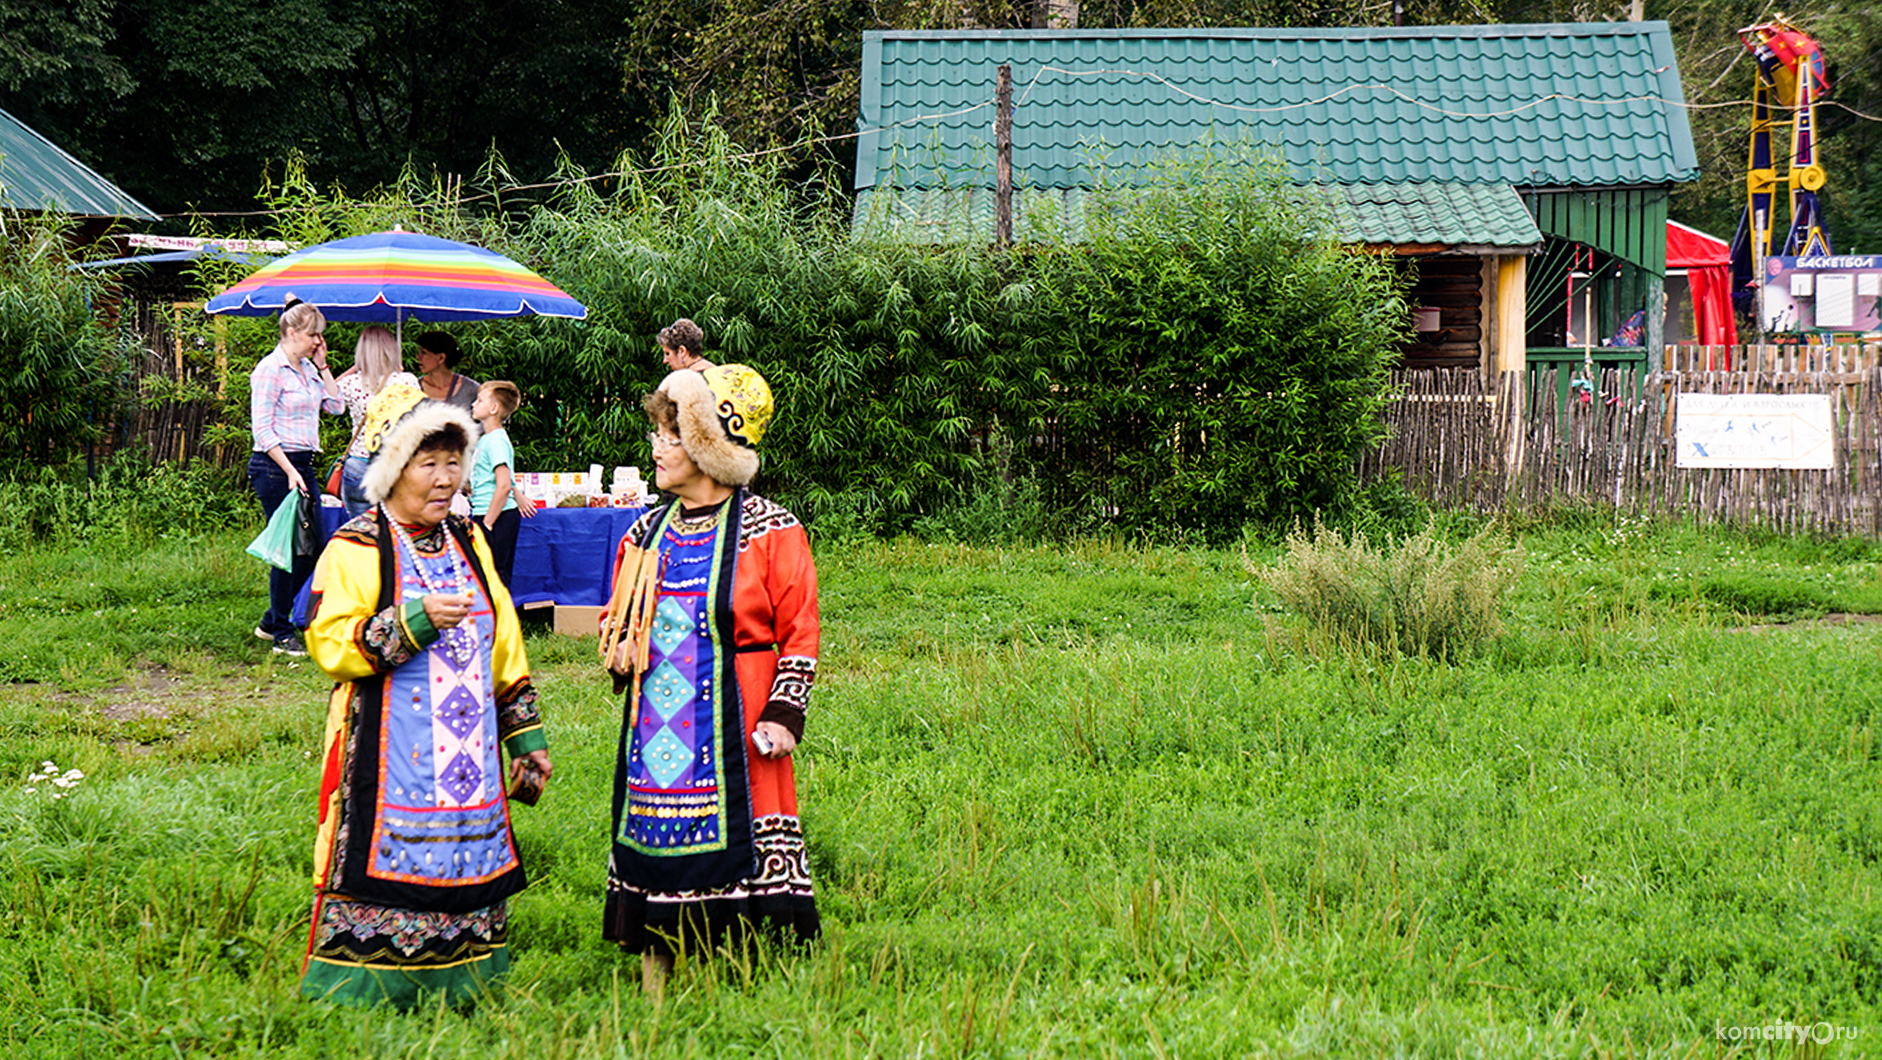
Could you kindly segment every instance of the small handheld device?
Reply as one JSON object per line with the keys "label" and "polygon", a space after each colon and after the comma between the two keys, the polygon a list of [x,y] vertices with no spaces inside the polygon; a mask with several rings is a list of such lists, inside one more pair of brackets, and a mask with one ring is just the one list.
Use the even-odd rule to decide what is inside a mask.
{"label": "small handheld device", "polygon": [[774,745],[770,737],[765,732],[755,729],[751,736],[751,740],[753,744],[761,754],[768,757],[773,753]]}

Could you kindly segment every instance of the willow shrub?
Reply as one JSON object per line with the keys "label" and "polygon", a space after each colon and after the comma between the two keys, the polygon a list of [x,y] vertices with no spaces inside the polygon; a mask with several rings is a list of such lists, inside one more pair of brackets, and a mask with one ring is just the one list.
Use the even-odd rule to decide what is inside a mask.
{"label": "willow shrub", "polygon": [[[489,245],[535,268],[590,307],[586,322],[532,319],[449,326],[469,353],[467,375],[515,380],[526,396],[511,429],[525,471],[650,462],[639,398],[664,375],[653,335],[678,316],[703,325],[711,359],[751,363],[768,377],[779,404],[757,486],[810,518],[850,532],[896,532],[920,526],[1004,536],[999,513],[1017,497],[1029,507],[1018,524],[1084,529],[1105,525],[1233,538],[1245,524],[1282,525],[1302,512],[1350,509],[1358,495],[1352,459],[1377,436],[1386,362],[1402,312],[1386,269],[1307,234],[1319,226],[1257,169],[1206,161],[1170,171],[1152,186],[1101,199],[1089,242],[995,252],[983,246],[913,247],[852,238],[846,202],[815,197],[766,161],[742,156],[715,126],[673,121],[646,167],[622,160],[633,176],[568,182],[546,202],[484,204],[411,179],[364,202],[347,202],[292,179],[272,194],[303,240],[353,234],[393,223]],[[254,337],[246,364],[265,352],[271,334]],[[339,332],[340,364],[351,341]]]}
{"label": "willow shrub", "polygon": [[1062,248],[1052,259],[1049,283],[1077,372],[1055,407],[1072,491],[1101,497],[1128,526],[1195,526],[1217,539],[1249,523],[1282,526],[1321,511],[1344,517],[1359,499],[1354,458],[1378,439],[1388,359],[1406,315],[1389,275],[1377,258],[1353,254],[1311,233],[1327,227],[1312,208],[1258,163],[1207,161],[1171,167],[1150,187],[1102,191],[1088,244]]}
{"label": "willow shrub", "polygon": [[93,274],[70,269],[69,224],[47,216],[29,216],[0,210],[0,475],[11,476],[77,452],[96,438],[114,409],[123,362],[115,336],[94,319],[92,307],[101,287]]}
{"label": "willow shrub", "polygon": [[676,316],[692,316],[706,328],[710,356],[753,363],[771,380],[781,408],[758,485],[809,515],[878,531],[986,524],[1008,497],[1026,500],[1016,524],[1050,510],[1052,527],[1111,525],[1229,537],[1251,522],[1273,526],[1317,510],[1341,514],[1359,499],[1353,457],[1377,439],[1387,360],[1404,313],[1385,268],[1309,234],[1325,227],[1258,167],[1207,160],[1173,167],[1153,184],[1097,197],[1089,242],[1029,247],[1004,255],[980,246],[916,247],[852,238],[843,204],[803,200],[764,163],[740,160],[716,130],[672,124],[652,172],[605,192],[580,184],[531,217],[528,235],[549,274],[592,308],[588,324],[532,346],[527,385],[535,394],[560,372],[561,381],[537,415],[552,415],[559,429],[520,430],[525,460],[645,462],[637,397],[661,376],[651,335]]}

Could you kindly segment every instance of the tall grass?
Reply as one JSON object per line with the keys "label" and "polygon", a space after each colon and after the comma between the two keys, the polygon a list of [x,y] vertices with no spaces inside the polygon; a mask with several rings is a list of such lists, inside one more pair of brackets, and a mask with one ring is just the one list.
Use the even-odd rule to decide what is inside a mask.
{"label": "tall grass", "polygon": [[[798,768],[826,939],[802,954],[759,949],[681,967],[663,1004],[639,994],[636,967],[599,940],[610,772],[619,708],[596,678],[586,643],[532,632],[529,644],[559,769],[543,804],[518,816],[533,887],[515,902],[515,981],[476,1012],[361,1013],[298,1000],[323,679],[269,654],[224,612],[259,607],[260,579],[222,565],[242,536],[154,542],[107,594],[107,562],[74,547],[0,558],[0,621],[36,667],[0,689],[0,1040],[16,1055],[473,1057],[770,1056],[1683,1056],[1728,1054],[1714,1027],[1823,1020],[1871,1033],[1877,1020],[1878,694],[1882,626],[1857,622],[1774,625],[1698,591],[1654,592],[1740,571],[1818,585],[1834,610],[1882,609],[1875,551],[1649,528],[1524,531],[1527,568],[1506,599],[1504,636],[1459,660],[1358,650],[1264,606],[1238,554],[1089,540],[1062,547],[980,547],[914,540],[820,545],[826,651]],[[61,799],[23,787],[46,759],[87,775]],[[1862,1055],[1857,1043],[1794,1055]]]}
{"label": "tall grass", "polygon": [[0,555],[19,552],[31,546],[65,546],[84,542],[99,548],[130,547],[137,550],[154,537],[195,535],[260,518],[254,496],[238,481],[236,472],[219,469],[204,462],[153,464],[128,451],[99,463],[91,475],[81,460],[42,466],[0,478]]}
{"label": "tall grass", "polygon": [[1430,525],[1402,539],[1375,545],[1363,531],[1344,532],[1316,520],[1311,536],[1299,525],[1286,537],[1284,558],[1270,568],[1246,561],[1243,566],[1286,604],[1335,637],[1351,637],[1386,650],[1454,659],[1502,630],[1500,611],[1504,596],[1522,574],[1522,551],[1491,526],[1452,546]]}

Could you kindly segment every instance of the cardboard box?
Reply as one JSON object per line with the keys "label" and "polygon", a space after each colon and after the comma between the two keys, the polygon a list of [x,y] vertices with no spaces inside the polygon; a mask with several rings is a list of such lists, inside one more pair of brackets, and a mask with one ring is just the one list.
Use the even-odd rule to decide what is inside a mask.
{"label": "cardboard box", "polygon": [[569,606],[559,605],[555,607],[554,630],[559,634],[578,636],[598,636],[599,620],[602,610],[600,606]]}

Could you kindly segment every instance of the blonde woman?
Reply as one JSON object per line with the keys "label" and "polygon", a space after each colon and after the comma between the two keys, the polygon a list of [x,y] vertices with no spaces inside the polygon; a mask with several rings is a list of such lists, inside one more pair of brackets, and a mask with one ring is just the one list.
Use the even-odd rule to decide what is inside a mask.
{"label": "blonde woman", "polygon": [[369,461],[368,445],[362,431],[371,399],[389,385],[402,384],[418,387],[418,378],[402,369],[402,352],[392,332],[379,324],[363,329],[356,343],[354,362],[338,379],[340,394],[346,404],[353,423],[353,435],[343,468],[341,498],[349,518],[362,514],[371,505],[361,488]]}
{"label": "blonde woman", "polygon": [[[318,488],[313,459],[319,451],[319,416],[322,411],[337,415],[344,410],[337,383],[327,365],[326,320],[318,308],[289,294],[279,320],[280,339],[275,349],[259,360],[250,375],[252,453],[247,475],[267,519],[294,489],[306,493]],[[275,652],[299,657],[307,653],[291,619],[294,598],[313,570],[312,559],[298,560],[292,572],[270,568],[269,606],[254,633],[271,641]]]}

